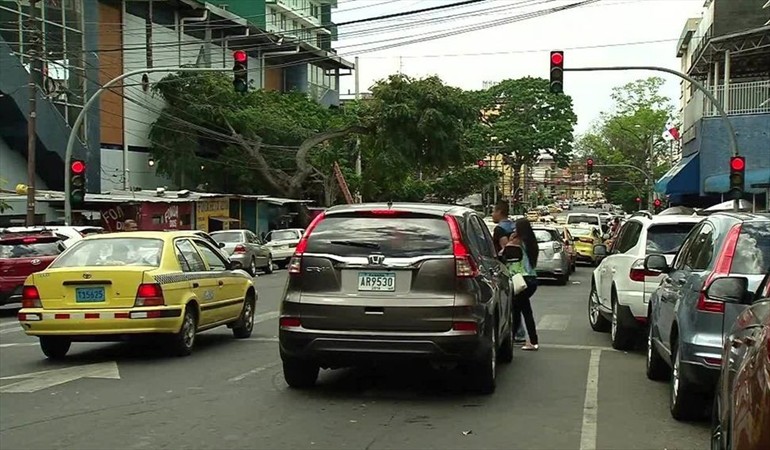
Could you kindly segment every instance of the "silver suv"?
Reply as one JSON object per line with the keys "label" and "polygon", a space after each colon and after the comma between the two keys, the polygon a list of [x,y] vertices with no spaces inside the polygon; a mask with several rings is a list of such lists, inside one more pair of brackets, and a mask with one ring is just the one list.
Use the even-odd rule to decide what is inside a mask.
{"label": "silver suv", "polygon": [[504,266],[497,258],[488,227],[472,209],[448,205],[404,204],[364,204],[336,206],[316,217],[307,229],[288,265],[289,278],[282,302],[279,323],[279,342],[285,380],[292,387],[308,387],[315,384],[320,368],[338,368],[393,359],[408,360],[416,359],[439,363],[458,363],[469,371],[474,387],[482,393],[494,392],[497,360],[510,363],[513,353],[513,324],[509,278]]}

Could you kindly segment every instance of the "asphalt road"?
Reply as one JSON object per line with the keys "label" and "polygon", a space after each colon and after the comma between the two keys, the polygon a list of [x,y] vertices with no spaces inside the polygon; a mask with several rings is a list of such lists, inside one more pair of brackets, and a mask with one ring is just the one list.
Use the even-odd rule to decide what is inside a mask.
{"label": "asphalt road", "polygon": [[[278,301],[287,272],[259,277],[258,323],[251,339],[237,342],[225,327],[201,334],[195,354],[186,358],[169,358],[152,348],[120,344],[75,344],[65,363],[46,362],[34,338],[26,337],[15,322],[14,309],[4,309],[0,315],[0,442],[3,449],[190,449],[281,448],[380,449],[384,448],[625,449],[700,449],[708,447],[708,424],[681,424],[670,418],[667,407],[668,386],[645,379],[643,352],[618,352],[610,349],[608,335],[590,331],[586,316],[590,268],[582,265],[566,287],[542,284],[533,301],[542,337],[540,352],[517,351],[513,365],[500,367],[497,392],[492,396],[478,396],[464,391],[457,374],[412,367],[394,367],[374,373],[361,370],[323,371],[316,389],[293,392],[283,381],[276,341]],[[48,388],[54,378],[62,383]]]}

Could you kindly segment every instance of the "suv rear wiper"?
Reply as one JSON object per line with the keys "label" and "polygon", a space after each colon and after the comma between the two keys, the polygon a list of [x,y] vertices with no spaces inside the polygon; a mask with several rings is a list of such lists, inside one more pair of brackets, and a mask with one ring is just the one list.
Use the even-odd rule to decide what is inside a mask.
{"label": "suv rear wiper", "polygon": [[376,243],[372,242],[361,241],[339,240],[331,241],[330,240],[330,244],[335,245],[341,245],[359,247],[373,249],[380,249],[380,245]]}

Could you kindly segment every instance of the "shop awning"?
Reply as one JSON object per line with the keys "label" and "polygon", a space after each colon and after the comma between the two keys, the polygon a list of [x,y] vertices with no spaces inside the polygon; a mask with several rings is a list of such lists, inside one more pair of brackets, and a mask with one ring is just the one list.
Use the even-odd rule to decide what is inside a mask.
{"label": "shop awning", "polygon": [[700,168],[699,153],[697,152],[685,157],[674,166],[655,184],[655,192],[665,195],[675,195],[700,194],[699,183],[699,174]]}
{"label": "shop awning", "polygon": [[241,221],[238,219],[227,217],[209,217],[209,219],[214,220],[225,223],[236,223]]}
{"label": "shop awning", "polygon": [[[747,169],[745,173],[745,186],[744,191],[748,193],[760,194],[766,192],[770,183],[770,168],[759,168],[755,169]],[[704,186],[704,191],[710,193],[725,193],[729,191],[729,174],[724,174],[716,175],[706,178]]]}

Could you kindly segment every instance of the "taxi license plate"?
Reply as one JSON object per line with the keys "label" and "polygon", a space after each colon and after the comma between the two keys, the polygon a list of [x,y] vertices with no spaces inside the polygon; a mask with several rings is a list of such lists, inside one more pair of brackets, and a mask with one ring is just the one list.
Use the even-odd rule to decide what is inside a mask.
{"label": "taxi license plate", "polygon": [[88,303],[105,302],[105,289],[102,287],[97,287],[93,288],[76,288],[76,303]]}
{"label": "taxi license plate", "polygon": [[393,292],[395,291],[395,285],[396,273],[360,272],[358,276],[358,291],[370,291]]}

